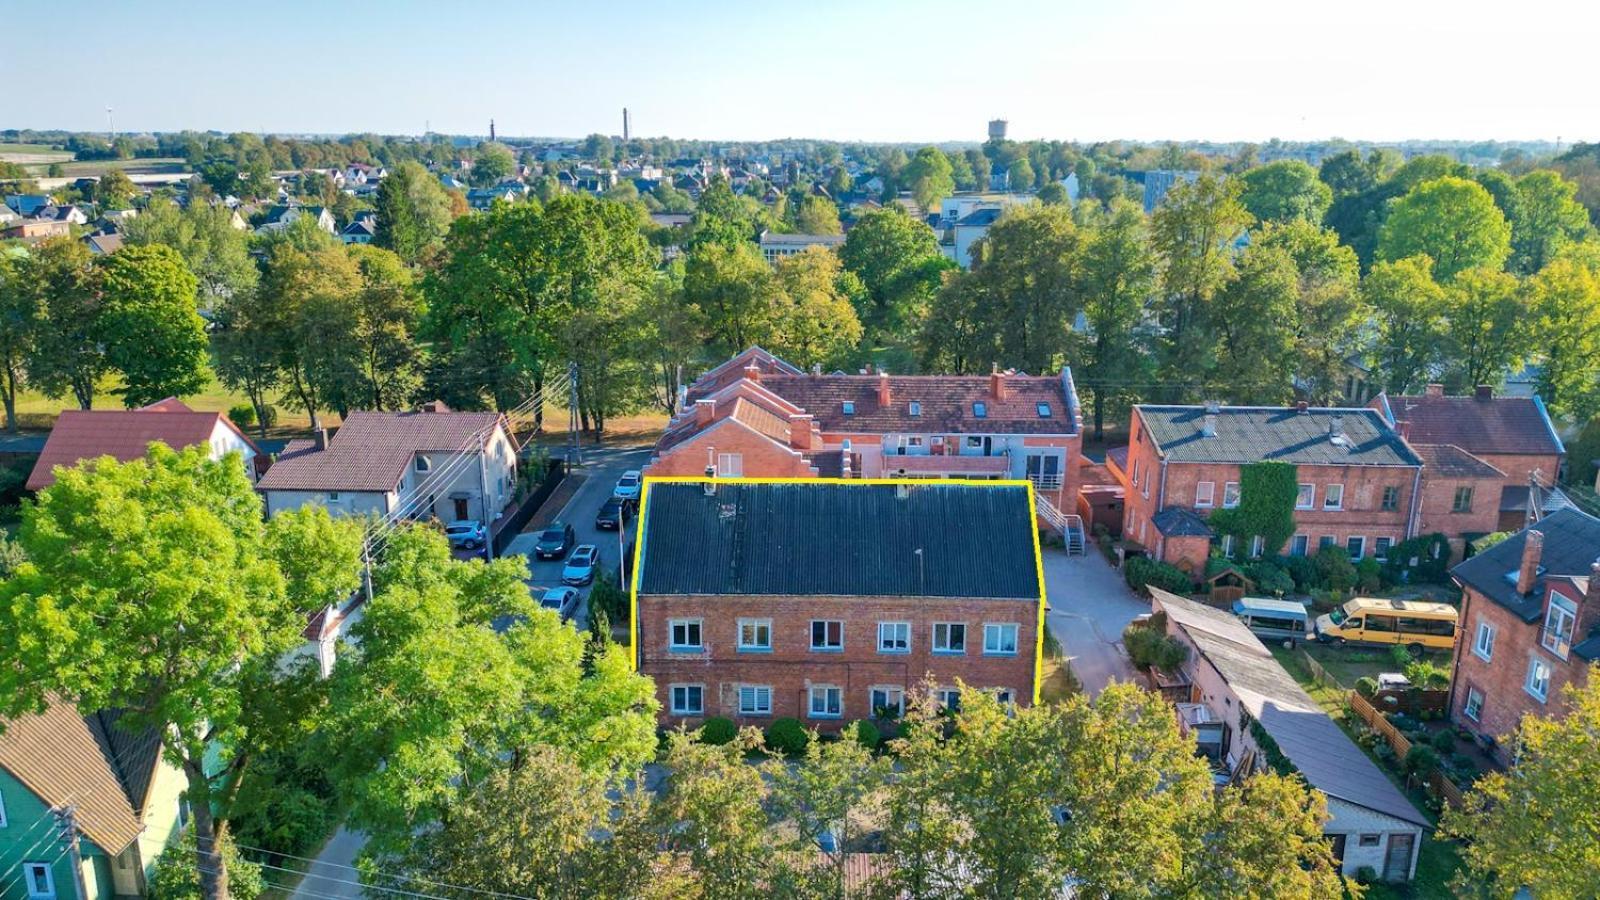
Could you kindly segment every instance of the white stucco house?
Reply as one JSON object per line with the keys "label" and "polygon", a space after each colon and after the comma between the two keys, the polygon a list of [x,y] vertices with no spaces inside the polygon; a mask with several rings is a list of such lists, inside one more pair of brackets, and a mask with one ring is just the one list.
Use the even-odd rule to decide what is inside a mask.
{"label": "white stucco house", "polygon": [[1250,756],[1255,770],[1266,767],[1266,753],[1255,736],[1254,721],[1312,789],[1325,795],[1329,817],[1323,828],[1347,877],[1368,866],[1383,881],[1404,882],[1412,879],[1424,831],[1432,827],[1429,821],[1296,682],[1249,629],[1234,615],[1151,587],[1154,611],[1166,614],[1166,633],[1188,647],[1189,655],[1182,668],[1191,685],[1191,700],[1204,711],[1185,720],[1220,729],[1219,761],[1233,772]]}

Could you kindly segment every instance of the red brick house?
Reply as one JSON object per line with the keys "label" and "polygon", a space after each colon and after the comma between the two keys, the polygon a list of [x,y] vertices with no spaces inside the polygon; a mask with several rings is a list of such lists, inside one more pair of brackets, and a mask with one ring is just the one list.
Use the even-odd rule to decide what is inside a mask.
{"label": "red brick house", "polygon": [[1201,574],[1214,536],[1206,520],[1213,510],[1239,504],[1242,466],[1268,459],[1296,465],[1299,492],[1294,515],[1297,529],[1285,547],[1233,546],[1231,538],[1221,539],[1224,553],[1253,557],[1276,554],[1307,555],[1328,544],[1346,547],[1353,558],[1384,555],[1388,548],[1416,533],[1424,463],[1375,410],[1291,407],[1165,406],[1139,405],[1133,409],[1127,457],[1117,454],[1111,466],[1127,484],[1123,536],[1146,547],[1153,557]]}
{"label": "red brick house", "polygon": [[1028,479],[1054,508],[1072,515],[1077,508],[1082,439],[1082,410],[1069,369],[1048,377],[997,372],[987,376],[857,374],[805,372],[754,346],[704,374],[685,390],[683,407],[658,444],[644,473],[657,476],[702,476],[708,468],[720,476],[899,478]]}
{"label": "red brick house", "polygon": [[[1391,396],[1380,393],[1370,404],[1413,445],[1452,445],[1500,472],[1498,491],[1483,481],[1489,495],[1473,497],[1474,505],[1485,502],[1499,510],[1498,522],[1482,531],[1515,530],[1526,525],[1531,475],[1544,489],[1554,488],[1566,451],[1539,397],[1495,397],[1491,387],[1479,386],[1472,396],[1445,396],[1441,384],[1429,384],[1422,396]],[[1460,536],[1446,528],[1439,528],[1454,538]],[[1454,489],[1441,492],[1453,497]]]}
{"label": "red brick house", "polygon": [[932,680],[943,701],[954,703],[957,679],[1023,705],[1035,701],[1043,589],[1026,484],[720,480],[649,481],[641,513],[635,644],[640,671],[656,680],[662,724],[695,726],[709,716],[725,716],[742,725],[760,725],[785,715],[826,731],[850,721],[903,711],[906,694]]}
{"label": "red brick house", "polygon": [[1504,739],[1525,715],[1560,716],[1566,707],[1561,691],[1566,684],[1585,685],[1600,654],[1600,521],[1570,507],[1550,514],[1534,525],[1457,565],[1451,574],[1464,591],[1460,617],[1462,631],[1454,651],[1450,713],[1454,722],[1479,736],[1501,762],[1510,763],[1513,751]]}

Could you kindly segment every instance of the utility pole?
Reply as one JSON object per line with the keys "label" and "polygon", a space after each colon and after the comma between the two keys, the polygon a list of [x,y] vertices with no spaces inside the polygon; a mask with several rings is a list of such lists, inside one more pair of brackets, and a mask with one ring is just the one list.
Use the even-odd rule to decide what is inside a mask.
{"label": "utility pole", "polygon": [[67,843],[78,900],[90,900],[83,874],[83,863],[78,830],[75,821],[75,806],[70,804],[58,810],[52,810],[58,821],[61,839]]}
{"label": "utility pole", "polygon": [[114,143],[116,135],[114,127],[113,112],[113,107],[107,105],[106,112],[108,124],[108,140]]}
{"label": "utility pole", "polygon": [[478,455],[478,467],[480,484],[481,510],[484,521],[485,559],[491,562],[494,558],[494,548],[493,521],[490,514],[490,498],[487,468],[487,458],[488,436],[480,436],[480,445]]}
{"label": "utility pole", "polygon": [[574,466],[581,464],[579,432],[579,372],[577,362],[571,361],[568,368],[569,382],[569,432],[567,465],[569,470]]}

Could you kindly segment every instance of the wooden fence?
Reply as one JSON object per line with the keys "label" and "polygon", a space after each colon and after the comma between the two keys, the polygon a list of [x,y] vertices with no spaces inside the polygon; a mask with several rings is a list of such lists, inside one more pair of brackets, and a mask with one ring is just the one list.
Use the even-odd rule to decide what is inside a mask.
{"label": "wooden fence", "polygon": [[1309,653],[1302,650],[1301,654],[1308,671],[1311,675],[1314,682],[1321,686],[1336,690],[1342,689],[1342,685],[1327,672]]}
{"label": "wooden fence", "polygon": [[[1389,743],[1399,761],[1403,764],[1412,745],[1411,741],[1386,719],[1377,709],[1358,693],[1353,691],[1348,694],[1349,706],[1353,712]],[[1424,780],[1429,792],[1454,808],[1459,809],[1463,803],[1461,790],[1439,767],[1433,767]]]}

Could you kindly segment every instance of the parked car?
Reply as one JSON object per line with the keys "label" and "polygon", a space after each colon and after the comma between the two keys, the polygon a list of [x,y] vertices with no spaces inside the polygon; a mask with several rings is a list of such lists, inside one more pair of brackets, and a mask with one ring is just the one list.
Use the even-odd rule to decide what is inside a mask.
{"label": "parked car", "polygon": [[563,586],[547,589],[540,598],[540,606],[557,612],[563,622],[569,621],[576,612],[580,594],[576,588]]}
{"label": "parked car", "polygon": [[575,532],[572,525],[559,522],[553,522],[539,533],[534,547],[536,559],[561,559],[575,543]]}
{"label": "parked car", "polygon": [[637,470],[629,470],[624,473],[618,481],[614,489],[614,497],[622,499],[636,500],[640,497],[642,480],[641,472]]}
{"label": "parked car", "polygon": [[586,585],[593,581],[599,559],[599,551],[595,545],[587,544],[577,546],[568,559],[562,573],[562,583],[568,585]]}
{"label": "parked car", "polygon": [[617,530],[623,527],[628,519],[632,517],[636,508],[635,501],[629,500],[614,496],[605,502],[596,517],[595,522],[595,528],[602,530]]}
{"label": "parked car", "polygon": [[467,520],[451,521],[445,525],[445,534],[451,546],[471,550],[483,545],[486,541],[486,530],[480,522]]}

